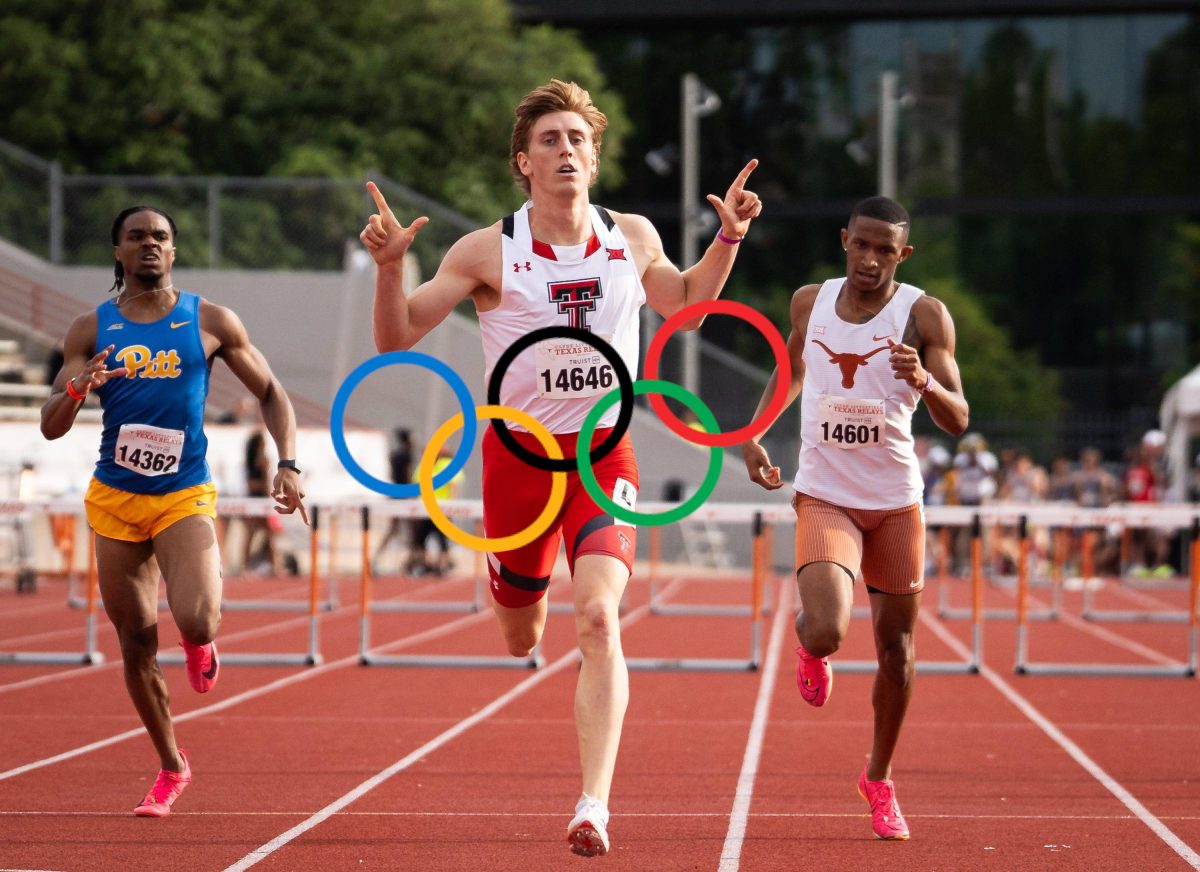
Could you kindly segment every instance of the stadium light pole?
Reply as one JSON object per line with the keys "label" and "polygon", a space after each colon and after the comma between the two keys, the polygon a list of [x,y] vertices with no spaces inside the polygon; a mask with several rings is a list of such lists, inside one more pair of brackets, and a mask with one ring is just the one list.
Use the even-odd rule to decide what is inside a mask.
{"label": "stadium light pole", "polygon": [[884,71],[880,77],[879,119],[879,138],[878,189],[879,195],[893,199],[897,199],[898,187],[898,143],[899,109],[912,106],[915,102],[915,97],[909,92],[899,93],[899,75],[894,71]]}
{"label": "stadium light pole", "polygon": [[[694,73],[686,73],[681,80],[681,269],[687,269],[698,261],[698,237],[712,228],[712,216],[709,210],[701,210],[699,194],[699,120],[717,111],[721,105],[720,97],[704,85]],[[683,362],[682,383],[686,390],[698,395],[700,362],[698,337],[695,331],[683,332]]]}

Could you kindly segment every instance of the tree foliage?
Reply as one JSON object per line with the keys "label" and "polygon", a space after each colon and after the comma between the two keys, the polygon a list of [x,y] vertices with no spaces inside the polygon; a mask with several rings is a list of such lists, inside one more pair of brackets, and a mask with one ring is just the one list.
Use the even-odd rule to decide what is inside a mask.
{"label": "tree foliage", "polygon": [[526,91],[555,77],[580,82],[610,118],[602,180],[611,186],[621,180],[617,159],[627,122],[620,99],[608,89],[595,61],[575,36],[547,27],[517,28],[504,0],[346,0],[332,8],[315,0],[131,0],[118,4],[97,0],[16,0],[0,16],[0,118],[7,118],[2,135],[45,157],[61,161],[68,173],[357,176],[376,170],[488,222],[521,200],[506,170],[514,106]]}

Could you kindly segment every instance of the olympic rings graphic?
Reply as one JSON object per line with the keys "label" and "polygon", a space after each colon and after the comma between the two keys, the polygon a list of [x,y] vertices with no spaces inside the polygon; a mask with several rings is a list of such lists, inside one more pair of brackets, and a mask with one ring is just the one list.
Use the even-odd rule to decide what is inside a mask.
{"label": "olympic rings graphic", "polygon": [[[611,364],[618,380],[621,404],[617,420],[610,434],[590,455],[590,462],[595,463],[612,451],[630,426],[633,412],[633,396],[632,379],[624,362],[612,346],[596,335],[578,328],[563,326],[554,326],[535,330],[519,338],[507,348],[497,361],[489,379],[487,394],[488,404],[495,405],[500,404],[500,386],[505,373],[520,352],[537,342],[552,338],[568,338],[591,346]],[[556,459],[541,457],[521,445],[509,431],[501,417],[495,416],[492,425],[501,442],[519,459],[540,470],[573,472],[577,468],[575,459]]]}
{"label": "olympic rings graphic", "polygon": [[[564,471],[554,471],[551,477],[551,490],[547,505],[536,519],[524,530],[508,536],[493,538],[480,537],[465,533],[452,523],[437,503],[434,488],[433,467],[440,449],[453,432],[463,426],[463,413],[457,413],[435,432],[425,448],[418,469],[418,481],[422,501],[430,518],[440,531],[456,543],[475,550],[498,553],[517,549],[531,542],[547,530],[555,519],[565,499],[567,477]],[[539,421],[521,410],[500,405],[491,404],[476,408],[476,418],[497,420],[502,417],[507,417],[526,427],[544,447],[551,458],[562,459],[562,451],[554,437]],[[464,437],[463,443],[471,445]]]}
{"label": "olympic rings graphic", "polygon": [[747,305],[733,301],[714,299],[690,304],[669,317],[656,332],[648,346],[644,366],[644,380],[657,380],[660,359],[666,342],[683,323],[696,317],[709,314],[725,314],[741,318],[756,327],[768,341],[776,357],[776,388],[769,404],[762,414],[743,427],[728,433],[720,433],[714,425],[709,432],[699,432],[683,423],[671,412],[662,395],[672,395],[665,390],[651,395],[649,403],[660,419],[671,431],[690,442],[707,447],[730,447],[756,435],[761,421],[772,421],[784,410],[791,381],[790,356],[785,342],[779,332],[764,315]]}
{"label": "olympic rings graphic", "polygon": [[[618,393],[614,391],[603,396],[587,415],[578,434],[577,455],[580,481],[596,505],[620,520],[644,526],[660,526],[681,520],[699,508],[716,487],[722,470],[723,450],[714,446],[710,448],[710,460],[707,473],[697,492],[679,506],[657,514],[643,513],[631,510],[614,502],[601,490],[586,450],[596,426],[605,410],[618,400]],[[642,379],[633,383],[633,395],[662,394],[678,400],[695,412],[703,425],[711,432],[717,431],[719,425],[714,414],[699,397],[676,384],[659,380]]]}
{"label": "olympic rings graphic", "polygon": [[[416,483],[389,483],[376,478],[365,471],[352,456],[345,441],[344,422],[346,406],[353,391],[366,376],[386,366],[397,364],[413,364],[427,368],[444,379],[453,390],[464,412],[469,412],[476,404],[462,378],[450,366],[431,356],[415,351],[394,351],[375,356],[358,365],[347,377],[337,392],[330,412],[330,431],[337,456],[348,472],[361,484],[371,490],[393,498],[407,498],[421,495],[421,486]],[[478,427],[476,417],[469,417],[459,447],[451,462],[431,483],[434,488],[442,487],[456,476],[466,464],[473,449]]]}

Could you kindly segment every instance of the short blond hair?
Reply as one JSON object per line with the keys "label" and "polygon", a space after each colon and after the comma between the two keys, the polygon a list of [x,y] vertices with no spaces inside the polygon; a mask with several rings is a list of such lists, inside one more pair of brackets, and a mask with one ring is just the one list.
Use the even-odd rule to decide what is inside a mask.
{"label": "short blond hair", "polygon": [[518,153],[527,151],[532,129],[538,118],[554,112],[567,111],[580,115],[591,130],[594,158],[598,161],[600,156],[602,135],[608,124],[607,117],[592,103],[589,92],[575,83],[551,79],[549,83],[534,89],[524,96],[515,110],[516,120],[513,130],[510,151],[510,170],[517,185],[528,195],[531,191],[529,179],[521,172],[517,157]]}

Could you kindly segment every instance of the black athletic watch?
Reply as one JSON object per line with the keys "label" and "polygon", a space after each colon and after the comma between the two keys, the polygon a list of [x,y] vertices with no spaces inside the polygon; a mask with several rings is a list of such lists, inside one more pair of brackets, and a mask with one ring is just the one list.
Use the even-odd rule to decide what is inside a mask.
{"label": "black athletic watch", "polygon": [[295,459],[280,459],[277,465],[280,470],[285,468],[293,470],[298,474],[302,473],[300,469],[297,465]]}

